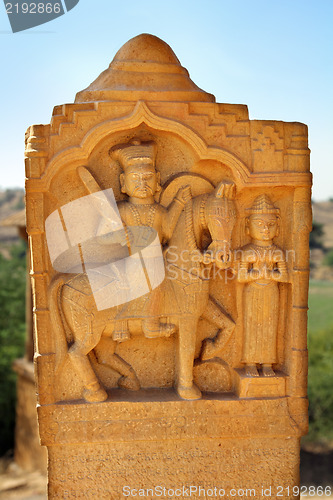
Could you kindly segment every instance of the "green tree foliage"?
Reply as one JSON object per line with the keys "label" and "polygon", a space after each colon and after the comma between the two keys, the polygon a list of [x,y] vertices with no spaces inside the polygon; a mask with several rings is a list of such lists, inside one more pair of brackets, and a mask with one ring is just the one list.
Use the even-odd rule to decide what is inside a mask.
{"label": "green tree foliage", "polygon": [[332,390],[333,384],[333,310],[332,306],[333,300],[333,283],[328,281],[310,281],[309,298],[308,329],[309,370],[308,385],[309,407],[309,434],[304,438],[307,442],[316,441],[329,442],[333,440],[333,429],[332,425],[333,405],[333,394]]}
{"label": "green tree foliage", "polygon": [[15,415],[16,385],[16,378],[12,368],[12,362],[17,358],[23,355],[24,349],[25,327],[25,297],[26,275],[26,246],[22,241],[11,248],[11,254],[9,259],[4,258],[0,253],[0,281],[1,285],[0,290],[0,416],[1,420],[0,433],[0,453],[1,455],[8,449],[13,446]]}
{"label": "green tree foliage", "polygon": [[15,210],[20,210],[24,209],[25,205],[24,201],[24,197],[22,196],[18,201],[15,206]]}
{"label": "green tree foliage", "polygon": [[333,326],[325,330],[310,332],[309,337],[309,383],[308,387],[309,405],[309,433],[308,440],[315,441],[319,440],[332,441],[333,439],[332,417],[333,413],[333,393],[332,389],[333,385]]}
{"label": "green tree foliage", "polygon": [[8,203],[12,201],[16,196],[17,192],[15,189],[11,189],[9,188],[4,191],[2,198],[2,202],[4,203]]}
{"label": "green tree foliage", "polygon": [[317,248],[323,248],[322,238],[324,234],[323,225],[313,220],[312,231],[309,238],[310,249]]}
{"label": "green tree foliage", "polygon": [[333,267],[333,249],[329,250],[324,259],[324,265],[326,265],[332,267]]}

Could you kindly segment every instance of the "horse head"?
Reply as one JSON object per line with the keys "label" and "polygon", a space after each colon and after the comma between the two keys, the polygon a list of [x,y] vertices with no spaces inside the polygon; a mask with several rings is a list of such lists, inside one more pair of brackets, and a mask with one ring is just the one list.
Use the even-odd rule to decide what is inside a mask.
{"label": "horse head", "polygon": [[212,241],[205,253],[205,262],[214,262],[220,269],[226,269],[230,267],[232,259],[231,242],[231,238],[236,219],[236,210],[234,202],[235,192],[235,184],[230,181],[222,181],[217,186],[213,192],[207,197],[204,209],[205,224],[209,230]]}

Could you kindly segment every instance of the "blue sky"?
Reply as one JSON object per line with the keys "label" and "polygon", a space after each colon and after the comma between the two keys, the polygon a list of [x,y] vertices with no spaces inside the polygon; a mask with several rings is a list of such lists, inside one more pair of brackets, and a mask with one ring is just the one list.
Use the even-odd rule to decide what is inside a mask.
{"label": "blue sky", "polygon": [[190,73],[191,78],[198,86],[215,95],[217,102],[248,104],[251,119],[265,119],[303,122],[309,126],[309,143],[311,150],[311,169],[314,175],[313,198],[318,201],[333,197],[333,1],[329,0],[205,0],[140,0],[80,0],[77,6],[63,16],[39,27],[13,34],[3,4],[0,4],[0,33],[1,67],[0,92],[2,103],[0,134],[1,168],[0,187],[24,186],[24,171],[23,156],[25,131],[30,124],[50,123],[53,106],[74,101],[76,92],[85,88],[106,68],[119,48],[129,39],[141,33],[152,33],[167,42]]}

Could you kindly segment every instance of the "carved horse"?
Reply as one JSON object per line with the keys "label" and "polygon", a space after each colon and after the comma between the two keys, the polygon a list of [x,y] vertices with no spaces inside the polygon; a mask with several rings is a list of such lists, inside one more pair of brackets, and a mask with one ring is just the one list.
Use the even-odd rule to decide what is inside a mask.
{"label": "carved horse", "polygon": [[[172,297],[178,310],[174,309],[169,318],[178,328],[177,379],[176,386],[178,394],[184,399],[197,399],[201,397],[201,392],[193,383],[193,367],[195,352],[197,326],[200,318],[204,318],[219,328],[219,332],[214,340],[205,339],[201,359],[209,359],[227,343],[234,329],[234,323],[223,310],[209,295],[209,281],[210,269],[213,263],[220,268],[227,269],[231,266],[231,253],[230,242],[236,216],[233,199],[234,184],[227,182],[221,182],[212,193],[196,196],[187,203],[178,221],[165,253],[166,277],[164,284],[165,293]],[[140,383],[132,367],[115,352],[118,343],[113,339],[110,324],[116,320],[117,308],[113,307],[98,312],[86,273],[67,275],[57,275],[50,284],[49,297],[49,306],[55,339],[56,359],[56,377],[61,369],[67,353],[84,386],[83,396],[87,402],[101,402],[107,398],[107,393],[101,385],[91,365],[91,360],[106,365],[121,375],[117,385],[132,390],[139,390]]]}

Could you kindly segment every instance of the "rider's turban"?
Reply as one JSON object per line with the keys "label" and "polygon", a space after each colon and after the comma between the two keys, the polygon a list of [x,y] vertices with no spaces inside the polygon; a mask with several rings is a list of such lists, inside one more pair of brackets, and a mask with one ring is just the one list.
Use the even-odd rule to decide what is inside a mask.
{"label": "rider's turban", "polygon": [[134,139],[129,143],[124,145],[118,146],[114,149],[110,151],[113,158],[119,162],[121,166],[124,170],[128,167],[138,164],[138,165],[143,163],[152,165],[153,166],[155,165],[156,149],[155,143],[151,141],[147,142],[142,142],[138,139]]}

